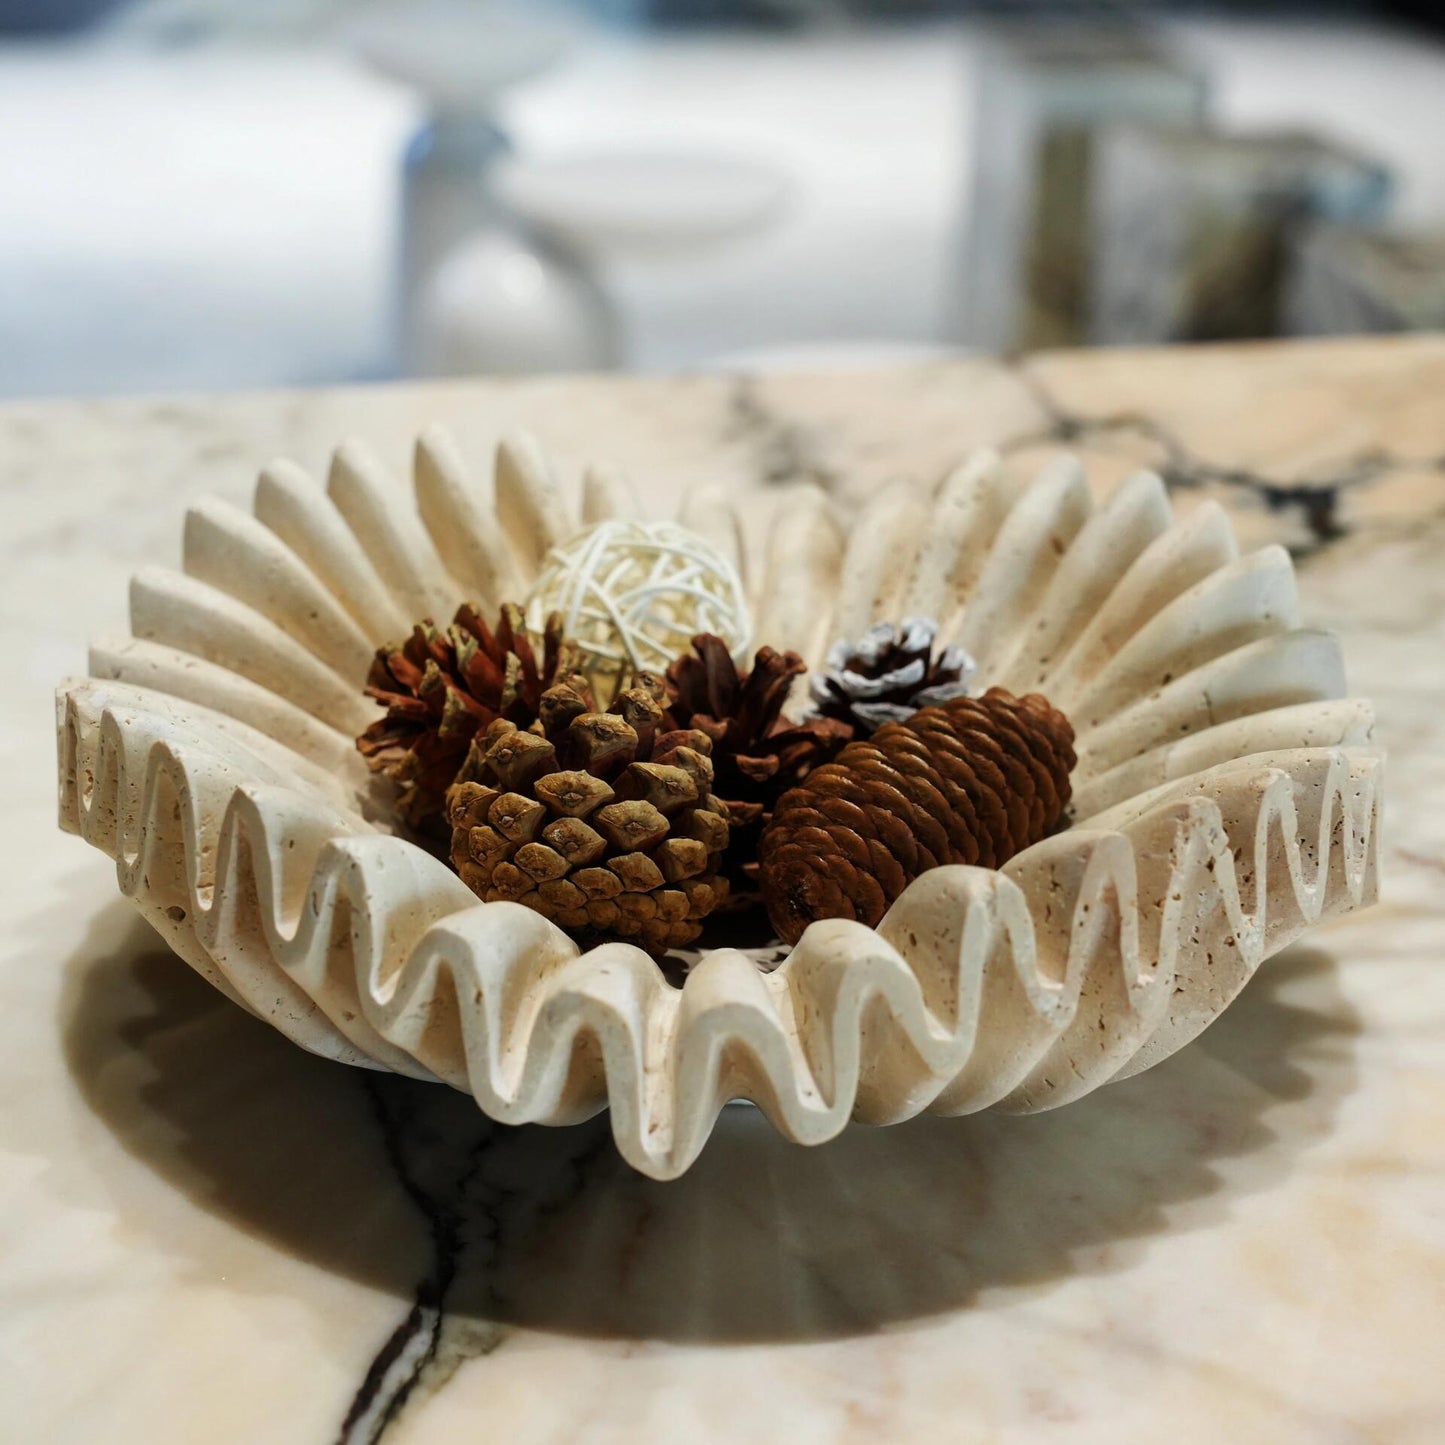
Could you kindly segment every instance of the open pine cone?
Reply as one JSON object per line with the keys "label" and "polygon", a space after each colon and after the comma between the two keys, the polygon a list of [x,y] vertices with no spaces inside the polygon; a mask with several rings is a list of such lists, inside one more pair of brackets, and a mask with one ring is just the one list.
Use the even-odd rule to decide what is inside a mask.
{"label": "open pine cone", "polygon": [[840,640],[828,652],[823,670],[812,679],[811,690],[817,716],[845,721],[864,737],[889,721],[903,721],[923,707],[936,706],[966,695],[975,664],[963,647],[951,646],[932,656],[939,624],[928,618],[911,617],[896,625],[884,622],[876,624],[858,641]]}
{"label": "open pine cone", "polygon": [[780,800],[760,844],[761,876],[769,917],[782,940],[795,944],[810,923],[821,918],[852,918],[874,928],[909,884],[929,869],[954,863],[994,868],[1051,833],[1069,802],[1074,734],[1068,719],[1037,693],[1018,698],[998,687],[979,698],[964,698],[916,712],[907,721],[886,723],[870,738],[857,740]]}
{"label": "open pine cone", "polygon": [[730,836],[725,806],[712,792],[711,740],[698,729],[663,730],[663,682],[652,674],[636,673],[606,713],[596,711],[592,694],[580,680],[554,686],[541,697],[538,730],[526,731],[500,718],[474,740],[461,773],[447,795],[453,863],[464,882],[486,901],[515,901],[535,909],[563,928],[590,938],[626,938],[657,954],[694,942],[704,919],[727,895],[729,885],[717,870]]}
{"label": "open pine cone", "polygon": [[767,645],[757,650],[750,672],[741,675],[724,640],[712,634],[701,634],[693,638],[693,653],[681,656],[668,668],[668,726],[698,729],[711,739],[716,793],[726,804],[733,835],[723,867],[741,896],[756,888],[758,837],[778,798],[806,778],[813,768],[835,756],[855,733],[847,722],[818,716],[796,724],[781,714],[794,679],[806,670],[802,658],[796,652],[779,652]]}
{"label": "open pine cone", "polygon": [[404,643],[379,648],[367,679],[366,693],[386,706],[386,713],[357,738],[357,746],[373,771],[387,774],[400,785],[396,808],[405,822],[419,832],[445,838],[444,802],[446,791],[462,766],[473,738],[498,718],[526,728],[537,719],[544,691],[577,671],[577,650],[563,639],[560,613],[546,619],[540,658],[519,606],[504,604],[494,632],[471,604],[462,604],[448,628],[438,629],[430,618],[418,624]]}

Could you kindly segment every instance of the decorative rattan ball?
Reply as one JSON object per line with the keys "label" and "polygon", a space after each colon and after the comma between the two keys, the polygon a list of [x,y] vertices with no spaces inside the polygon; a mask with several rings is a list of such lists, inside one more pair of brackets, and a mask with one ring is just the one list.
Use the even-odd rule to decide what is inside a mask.
{"label": "decorative rattan ball", "polygon": [[740,577],[731,561],[709,541],[676,523],[614,520],[600,523],[548,552],[527,602],[527,616],[543,619],[554,610],[562,613],[564,632],[581,650],[581,666],[601,698],[609,697],[622,674],[637,671],[663,672],[676,657],[688,650],[695,634],[714,633],[736,654],[748,648],[751,623]]}

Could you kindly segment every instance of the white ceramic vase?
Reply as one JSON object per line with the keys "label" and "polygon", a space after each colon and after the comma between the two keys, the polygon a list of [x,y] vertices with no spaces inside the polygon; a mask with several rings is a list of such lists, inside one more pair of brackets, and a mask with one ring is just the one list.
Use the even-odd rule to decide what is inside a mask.
{"label": "white ceramic vase", "polygon": [[420,439],[410,493],[350,446],[336,453],[325,489],[285,462],[261,474],[253,514],[205,501],[186,517],[183,571],[146,570],[132,583],[132,637],[93,648],[90,676],[59,691],[61,823],[116,859],[119,887],[185,959],[233,999],[317,1054],[455,1085],[498,1121],[567,1124],[609,1107],[618,1149],[641,1172],[668,1179],[690,1166],[727,1100],[749,1098],[799,1144],[825,1141],[854,1119],[889,1124],[922,1112],[1050,1109],[1166,1058],[1218,1017],[1261,963],[1312,923],[1371,902],[1376,892],[1380,761],[1368,704],[1347,698],[1335,639],[1299,627],[1292,563],[1279,547],[1240,557],[1225,514],[1207,503],[1176,522],[1159,479],[1136,474],[1096,510],[1078,464],[1064,458],[1017,492],[990,455],[974,456],[931,493],[903,484],[882,492],[845,528],[818,491],[790,490],[778,501],[765,556],[743,556],[733,504],[715,492],[693,494],[680,517],[736,558],[751,596],[755,638],[818,660],[834,636],[860,634],[871,621],[927,613],[979,660],[978,685],[1043,691],[1078,731],[1072,826],[992,870],[947,866],[917,879],[875,930],[841,920],[816,923],[773,973],[731,948],[706,952],[679,990],[639,948],[617,942],[585,951],[547,920],[515,904],[481,904],[446,865],[396,834],[351,740],[377,713],[360,688],[376,645],[469,597],[490,607],[523,594],[547,551],[577,526],[631,510],[628,487],[610,473],[589,473],[576,515],[533,443],[503,443],[486,482],[470,477],[444,434]]}

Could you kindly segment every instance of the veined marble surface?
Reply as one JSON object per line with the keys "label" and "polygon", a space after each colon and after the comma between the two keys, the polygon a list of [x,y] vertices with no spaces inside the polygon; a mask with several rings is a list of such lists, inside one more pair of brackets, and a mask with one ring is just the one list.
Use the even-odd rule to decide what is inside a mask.
{"label": "veined marble surface", "polygon": [[[8,684],[0,695],[0,870],[8,912],[0,962],[0,1436],[28,1441],[273,1442],[508,1440],[509,1445],[848,1441],[1437,1442],[1445,1432],[1445,572],[1445,338],[1038,358],[1017,368],[984,361],[815,377],[553,380],[200,400],[0,408],[0,627]],[[531,427],[568,470],[591,458],[623,465],[658,510],[680,483],[704,477],[777,488],[801,476],[824,482],[845,506],[895,474],[932,480],[971,445],[990,440],[1024,468],[1061,444],[1083,451],[1102,486],[1142,461],[1161,467],[1182,501],[1215,494],[1232,508],[1246,544],[1280,537],[1298,550],[1306,619],[1342,633],[1353,692],[1375,698],[1391,755],[1384,903],[1278,956],[1202,1039],[1153,1071],[1052,1114],[858,1127],[814,1151],[784,1144],[751,1109],[729,1109],[700,1163],[676,1184],[642,1180],[616,1159],[603,1118],[574,1129],[495,1130],[461,1094],[313,1059],[225,1001],[170,954],[115,895],[108,862],[55,829],[51,689],[60,675],[82,669],[87,639],[123,627],[126,577],[140,564],[177,556],[183,507],[203,491],[243,499],[259,464],[281,451],[318,470],[340,436],[363,434],[399,467],[415,429],[444,420],[478,456],[501,428]]]}

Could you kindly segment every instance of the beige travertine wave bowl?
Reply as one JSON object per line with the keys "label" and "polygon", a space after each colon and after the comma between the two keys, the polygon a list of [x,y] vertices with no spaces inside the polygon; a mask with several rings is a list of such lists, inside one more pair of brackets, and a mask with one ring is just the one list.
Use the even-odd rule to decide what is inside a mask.
{"label": "beige travertine wave bowl", "polygon": [[132,583],[132,638],[93,649],[90,678],[65,685],[59,696],[61,823],[116,859],[120,889],[201,974],[303,1047],[339,1060],[452,1083],[498,1121],[566,1124],[609,1106],[618,1148],[639,1171],[673,1178],[693,1162],[726,1100],[752,1099],[791,1140],[817,1144],[855,1119],[887,1124],[919,1113],[1053,1108],[1165,1058],[1219,1016],[1261,962],[1311,924],[1375,897],[1379,769],[1369,705],[1347,698],[1336,641],[1298,626],[1292,564],[1278,547],[1240,557],[1224,513],[1208,504],[1176,522],[1159,479],[1137,474],[1095,510],[1078,464],[1064,459],[1016,494],[990,455],[975,456],[930,494],[902,484],[879,495],[845,532],[812,489],[783,494],[763,557],[743,557],[734,511],[717,493],[692,495],[681,519],[736,556],[752,601],[755,638],[818,659],[833,636],[860,634],[872,620],[928,613],[978,658],[980,684],[1046,692],[1079,732],[1072,826],[993,870],[941,867],[910,886],[876,931],[850,921],[818,922],[771,974],[734,949],[707,952],[677,990],[643,951],[619,942],[585,952],[544,918],[512,903],[481,904],[443,863],[390,831],[351,739],[376,714],[359,689],[376,645],[467,596],[491,604],[523,594],[548,548],[576,526],[630,510],[626,484],[604,472],[587,475],[577,522],[532,443],[502,444],[490,482],[469,479],[445,435],[418,442],[412,497],[350,446],[337,453],[324,491],[290,463],[261,474],[253,514],[205,501],[186,517],[183,572],[146,570]]}

